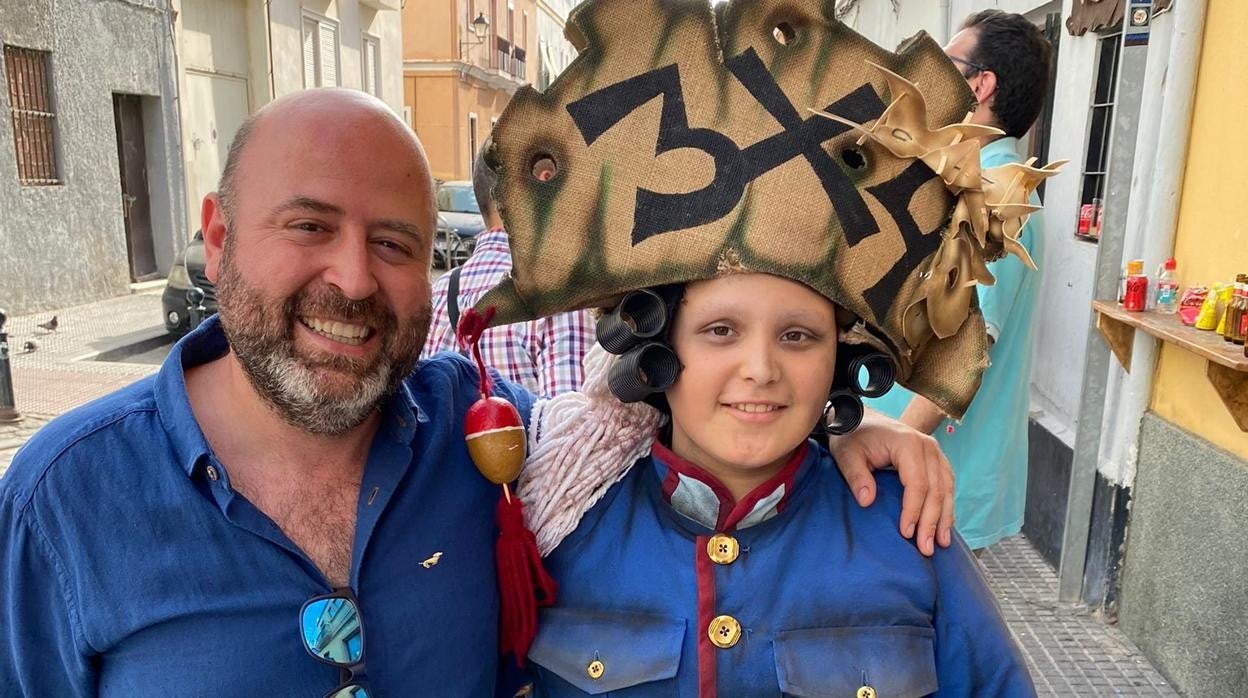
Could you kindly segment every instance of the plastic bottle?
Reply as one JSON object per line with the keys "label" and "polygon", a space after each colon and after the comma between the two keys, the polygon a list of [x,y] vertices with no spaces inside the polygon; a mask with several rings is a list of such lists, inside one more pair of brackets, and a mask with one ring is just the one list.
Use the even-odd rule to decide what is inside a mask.
{"label": "plastic bottle", "polygon": [[1239,303],[1240,297],[1243,293],[1244,286],[1248,281],[1248,276],[1241,274],[1236,276],[1236,281],[1225,305],[1223,319],[1220,325],[1224,341],[1233,343],[1237,326],[1240,319],[1241,311]]}
{"label": "plastic bottle", "polygon": [[1177,312],[1179,287],[1176,268],[1178,264],[1174,258],[1169,258],[1158,270],[1155,294],[1155,308],[1159,313],[1172,314]]}
{"label": "plastic bottle", "polygon": [[1234,343],[1248,345],[1248,283],[1246,283],[1243,294],[1241,296],[1241,311],[1237,333]]}
{"label": "plastic bottle", "polygon": [[1243,346],[1248,338],[1245,334],[1246,327],[1244,321],[1248,316],[1248,275],[1245,275],[1245,282],[1239,285],[1239,295],[1236,302],[1236,308],[1235,323],[1232,329],[1232,342]]}

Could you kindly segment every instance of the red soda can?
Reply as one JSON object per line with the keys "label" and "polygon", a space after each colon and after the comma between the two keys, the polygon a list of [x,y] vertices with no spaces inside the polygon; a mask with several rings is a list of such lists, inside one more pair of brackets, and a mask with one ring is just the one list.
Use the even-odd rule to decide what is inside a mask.
{"label": "red soda can", "polygon": [[1095,209],[1093,204],[1083,204],[1080,209],[1077,231],[1077,235],[1082,236],[1088,236],[1091,231],[1091,227]]}
{"label": "red soda can", "polygon": [[1146,305],[1148,293],[1148,280],[1146,276],[1142,275],[1131,275],[1126,280],[1126,287],[1123,304],[1125,310],[1129,311],[1140,312],[1146,310]]}

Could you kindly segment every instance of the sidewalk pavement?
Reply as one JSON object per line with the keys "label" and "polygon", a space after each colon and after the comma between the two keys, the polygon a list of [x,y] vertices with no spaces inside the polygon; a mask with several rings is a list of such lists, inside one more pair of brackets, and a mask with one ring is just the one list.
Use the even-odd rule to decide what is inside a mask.
{"label": "sidewalk pavement", "polygon": [[[156,365],[93,360],[118,357],[123,346],[155,346],[164,336],[160,302],[160,288],[38,315],[11,318],[6,326],[10,340],[17,407],[25,419],[16,425],[0,425],[0,476],[4,472],[18,447],[52,417],[157,371]],[[1103,696],[1178,696],[1134,645],[1115,627],[1100,622],[1082,605],[1057,603],[1057,575],[1023,536],[1015,536],[987,549],[981,560],[1005,618],[1025,654],[1040,697]],[[44,332],[35,326],[56,314],[59,326],[56,332]],[[38,341],[40,347],[31,353],[20,353],[26,340]]]}
{"label": "sidewalk pavement", "polygon": [[[136,293],[87,304],[30,315],[9,317],[3,328],[8,335],[16,408],[25,418],[16,425],[0,425],[0,475],[6,469],[15,451],[34,431],[52,418],[155,372],[159,366],[96,360],[113,356],[123,347],[158,343],[166,339],[160,299],[163,285]],[[56,331],[48,331],[37,327],[54,316],[58,319]],[[27,341],[33,343],[34,350],[26,349]]]}
{"label": "sidewalk pavement", "polygon": [[1067,698],[1079,696],[1179,696],[1125,635],[1114,626],[1101,622],[1083,604],[1058,603],[1058,579],[1054,571],[1023,535],[1017,535],[986,549],[981,560],[1006,621],[1027,659],[1039,697]]}

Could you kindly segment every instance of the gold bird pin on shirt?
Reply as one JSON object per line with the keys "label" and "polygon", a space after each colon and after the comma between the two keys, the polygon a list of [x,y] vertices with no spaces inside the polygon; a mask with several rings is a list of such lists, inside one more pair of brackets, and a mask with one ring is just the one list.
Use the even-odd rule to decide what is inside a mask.
{"label": "gold bird pin on shirt", "polygon": [[421,563],[422,567],[428,569],[438,564],[443,553],[439,550]]}

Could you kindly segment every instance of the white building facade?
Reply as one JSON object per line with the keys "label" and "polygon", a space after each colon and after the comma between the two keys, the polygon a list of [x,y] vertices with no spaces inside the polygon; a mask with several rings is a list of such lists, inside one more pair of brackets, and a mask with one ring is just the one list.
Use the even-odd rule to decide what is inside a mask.
{"label": "white building facade", "polygon": [[204,195],[216,189],[233,134],[248,115],[278,97],[307,88],[330,85],[358,89],[377,95],[401,116],[403,108],[401,25],[398,0],[176,0],[178,44],[187,200],[186,236],[198,229],[199,203]]}

